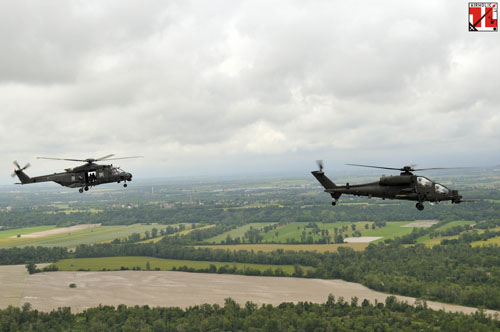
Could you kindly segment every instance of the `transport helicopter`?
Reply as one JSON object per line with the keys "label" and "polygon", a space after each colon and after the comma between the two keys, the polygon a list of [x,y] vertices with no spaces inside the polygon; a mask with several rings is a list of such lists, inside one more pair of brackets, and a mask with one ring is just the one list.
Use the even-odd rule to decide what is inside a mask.
{"label": "transport helicopter", "polygon": [[82,193],[92,187],[102,184],[115,182],[119,183],[123,181],[123,186],[127,188],[127,181],[132,181],[132,174],[112,165],[100,165],[95,162],[124,159],[139,158],[143,156],[124,157],[109,159],[115,155],[111,154],[106,156],[95,159],[94,158],[80,159],[51,158],[47,157],[37,157],[37,159],[62,160],[67,161],[85,162],[85,164],[72,168],[67,168],[64,172],[32,177],[30,177],[23,171],[31,166],[28,162],[22,169],[17,161],[13,162],[16,167],[11,177],[17,176],[21,182],[15,184],[28,184],[53,181],[63,186],[74,188],[79,188],[79,192]]}
{"label": "transport helicopter", "polygon": [[386,176],[382,176],[379,181],[370,183],[353,185],[348,183],[344,186],[338,186],[334,183],[323,173],[323,161],[317,161],[319,170],[310,172],[318,180],[325,189],[324,191],[332,195],[333,200],[332,205],[336,205],[341,195],[345,194],[358,196],[377,197],[384,199],[392,199],[417,201],[416,208],[420,211],[424,209],[424,202],[428,201],[432,204],[444,201],[449,201],[456,204],[469,201],[462,200],[462,196],[458,194],[458,190],[451,190],[446,187],[423,176],[413,174],[412,172],[419,171],[429,170],[448,169],[446,168],[429,168],[415,169],[411,166],[405,166],[401,168],[395,168],[354,164],[346,164],[352,166],[375,168],[401,171],[400,175]]}

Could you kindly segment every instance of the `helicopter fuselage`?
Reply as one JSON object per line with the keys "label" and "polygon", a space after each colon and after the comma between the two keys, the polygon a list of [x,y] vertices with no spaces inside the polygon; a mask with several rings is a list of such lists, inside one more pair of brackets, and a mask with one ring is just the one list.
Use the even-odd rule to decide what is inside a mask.
{"label": "helicopter fuselage", "polygon": [[418,202],[416,207],[422,211],[424,201],[436,203],[443,201],[450,201],[453,203],[460,203],[462,196],[459,195],[457,190],[451,190],[439,183],[432,181],[425,177],[416,175],[410,172],[404,172],[399,175],[389,176],[382,176],[379,181],[363,184],[352,185],[348,183],[344,186],[335,185],[321,170],[312,172],[313,176],[324,186],[325,192],[330,193],[333,199],[332,205],[336,205],[336,203],[342,194],[358,196],[376,197],[384,199],[394,199],[416,201]]}
{"label": "helicopter fuselage", "polygon": [[49,182],[51,181],[70,188],[80,188],[80,191],[86,190],[90,187],[102,184],[124,181],[126,187],[126,182],[132,180],[132,174],[124,171],[117,167],[110,165],[100,165],[93,163],[83,165],[73,168],[68,168],[64,172],[32,177],[27,176],[22,170],[16,170],[15,173],[21,181],[21,184],[28,184],[45,182]]}

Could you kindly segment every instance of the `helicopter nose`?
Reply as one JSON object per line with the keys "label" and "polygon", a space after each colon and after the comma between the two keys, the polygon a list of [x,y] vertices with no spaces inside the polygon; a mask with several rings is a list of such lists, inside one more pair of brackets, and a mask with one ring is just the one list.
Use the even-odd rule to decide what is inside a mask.
{"label": "helicopter nose", "polygon": [[127,173],[127,180],[130,181],[132,180],[132,174],[131,173]]}
{"label": "helicopter nose", "polygon": [[452,202],[457,203],[457,204],[461,202],[462,196],[460,195],[459,194],[457,190],[452,190],[452,195],[453,197]]}

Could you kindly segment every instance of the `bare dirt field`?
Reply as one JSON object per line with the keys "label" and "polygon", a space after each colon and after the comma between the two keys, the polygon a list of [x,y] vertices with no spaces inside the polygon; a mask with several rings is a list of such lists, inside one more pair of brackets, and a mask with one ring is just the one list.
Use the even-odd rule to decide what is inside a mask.
{"label": "bare dirt field", "polygon": [[378,239],[382,239],[384,237],[369,237],[363,236],[361,237],[349,237],[344,239],[344,242],[349,243],[367,243],[378,240]]}
{"label": "bare dirt field", "polygon": [[[26,302],[32,303],[33,308],[44,311],[50,311],[59,307],[70,306],[75,313],[102,304],[116,306],[120,304],[132,305],[173,306],[186,307],[206,303],[224,304],[224,299],[230,297],[241,304],[251,301],[257,304],[271,304],[275,305],[286,302],[308,301],[322,303],[326,301],[329,294],[333,294],[337,298],[342,295],[346,301],[350,301],[351,297],[357,296],[360,302],[367,298],[372,303],[376,300],[382,303],[388,295],[371,290],[359,284],[336,280],[330,280],[295,278],[259,277],[232,275],[206,274],[165,271],[116,271],[112,272],[53,272],[34,274],[27,277],[24,293],[17,300],[19,306]],[[476,312],[475,308],[432,302],[428,301],[428,306],[433,309],[469,313]],[[2,280],[0,287],[1,295],[12,287],[9,283],[18,283],[18,280]],[[415,298],[396,296],[400,300],[415,304]],[[69,288],[70,283],[75,283],[77,288]],[[3,266],[0,270],[10,268]],[[494,310],[487,313],[494,314]],[[2,303],[2,308],[7,304]]]}
{"label": "bare dirt field", "polygon": [[407,224],[401,227],[430,227],[439,222],[438,220],[418,220],[412,223],[408,224]]}
{"label": "bare dirt field", "polygon": [[[38,232],[22,235],[20,236],[23,238],[36,238],[43,237],[60,234],[68,232],[97,227],[102,225],[100,224],[83,224],[79,225],[74,226],[57,228],[45,231]],[[12,236],[9,238],[15,238],[18,236]]]}
{"label": "bare dirt field", "polygon": [[18,306],[19,302],[23,295],[24,287],[25,287],[28,275],[27,271],[24,265],[12,265],[10,266],[0,266],[0,308],[4,308],[9,305]]}

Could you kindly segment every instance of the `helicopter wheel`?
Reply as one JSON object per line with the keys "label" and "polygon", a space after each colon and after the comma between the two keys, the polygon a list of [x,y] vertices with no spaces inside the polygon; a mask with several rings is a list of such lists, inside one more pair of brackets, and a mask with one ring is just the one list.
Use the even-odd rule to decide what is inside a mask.
{"label": "helicopter wheel", "polygon": [[333,205],[331,206],[335,206],[336,204],[336,202],[334,200],[331,204]]}
{"label": "helicopter wheel", "polygon": [[80,193],[83,193],[83,189],[81,187],[79,190]]}
{"label": "helicopter wheel", "polygon": [[85,191],[88,191],[89,189],[88,185],[87,187],[86,185],[84,188]]}
{"label": "helicopter wheel", "polygon": [[420,211],[424,210],[424,204],[420,202],[416,204],[416,208]]}
{"label": "helicopter wheel", "polygon": [[123,187],[127,187],[128,186],[125,182],[123,185]]}

